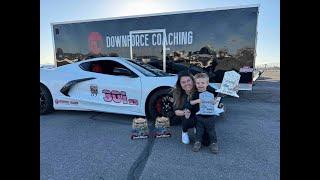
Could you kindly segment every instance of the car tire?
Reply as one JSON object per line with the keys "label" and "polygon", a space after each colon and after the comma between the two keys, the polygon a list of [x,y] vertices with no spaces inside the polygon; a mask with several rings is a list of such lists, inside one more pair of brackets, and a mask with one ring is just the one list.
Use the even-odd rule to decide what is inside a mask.
{"label": "car tire", "polygon": [[54,108],[53,107],[53,100],[50,92],[49,91],[44,85],[40,84],[40,114],[42,115],[47,114],[53,112]]}
{"label": "car tire", "polygon": [[170,125],[172,126],[177,124],[176,120],[177,119],[172,117],[174,117],[173,106],[173,99],[171,94],[170,96],[170,89],[161,89],[157,91],[151,96],[151,97],[148,103],[147,112],[148,115],[147,115],[150,120],[154,122],[157,117],[161,116],[168,117],[170,121]]}

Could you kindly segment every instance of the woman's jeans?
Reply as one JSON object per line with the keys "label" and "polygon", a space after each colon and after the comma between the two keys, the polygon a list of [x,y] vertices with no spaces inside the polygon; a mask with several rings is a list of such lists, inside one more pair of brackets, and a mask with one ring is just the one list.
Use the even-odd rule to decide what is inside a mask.
{"label": "woman's jeans", "polygon": [[187,132],[189,130],[187,129],[194,128],[196,124],[195,125],[196,120],[195,122],[195,116],[190,116],[189,119],[187,119],[183,116],[174,116],[173,119],[174,117],[174,121],[180,121],[182,125],[182,130],[183,132]]}

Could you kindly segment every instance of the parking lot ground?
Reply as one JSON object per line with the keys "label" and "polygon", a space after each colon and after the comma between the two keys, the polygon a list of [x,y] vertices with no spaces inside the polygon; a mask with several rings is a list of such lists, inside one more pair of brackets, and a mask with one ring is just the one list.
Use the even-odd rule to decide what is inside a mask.
{"label": "parking lot ground", "polygon": [[[204,147],[197,153],[191,151],[192,143],[188,145],[181,144],[181,126],[171,127],[172,137],[155,139],[154,138],[134,140],[130,139],[132,116],[92,112],[58,111],[48,115],[40,116],[40,179],[47,179],[141,179],[243,179],[266,180],[280,179],[280,71],[266,72],[256,81],[252,91],[243,91],[239,92],[240,99],[228,97],[223,100],[226,106],[226,113],[224,118],[217,118],[216,125],[216,130],[218,138],[219,151],[217,155],[210,153],[208,147]],[[194,136],[190,129],[189,135],[193,143]]]}

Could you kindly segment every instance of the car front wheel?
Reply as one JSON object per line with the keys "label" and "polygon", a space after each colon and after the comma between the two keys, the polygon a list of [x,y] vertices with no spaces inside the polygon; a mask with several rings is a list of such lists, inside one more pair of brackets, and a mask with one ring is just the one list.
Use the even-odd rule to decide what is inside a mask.
{"label": "car front wheel", "polygon": [[172,95],[169,94],[170,90],[171,89],[162,89],[160,90],[159,90],[152,95],[149,101],[147,109],[147,113],[149,117],[153,122],[158,117],[165,116],[163,117],[168,117],[170,120],[170,125],[174,125],[177,124],[175,121],[173,109],[173,99]]}

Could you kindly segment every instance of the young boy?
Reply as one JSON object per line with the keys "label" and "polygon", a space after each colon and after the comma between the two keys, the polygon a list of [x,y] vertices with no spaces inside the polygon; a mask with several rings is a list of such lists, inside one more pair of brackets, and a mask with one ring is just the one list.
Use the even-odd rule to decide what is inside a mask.
{"label": "young boy", "polygon": [[[201,147],[201,140],[203,135],[205,131],[206,130],[209,135],[209,139],[211,143],[209,147],[211,152],[215,154],[218,153],[217,136],[216,137],[215,126],[215,120],[213,115],[204,115],[199,112],[199,106],[201,103],[201,99],[199,99],[199,94],[204,92],[206,91],[211,93],[215,95],[217,95],[217,94],[214,89],[210,86],[209,85],[209,78],[207,74],[203,73],[199,73],[194,76],[196,84],[197,92],[193,93],[190,103],[196,111],[196,130],[195,143],[192,149],[195,152],[199,151]],[[215,98],[210,101],[214,104],[216,100],[216,96]]]}

